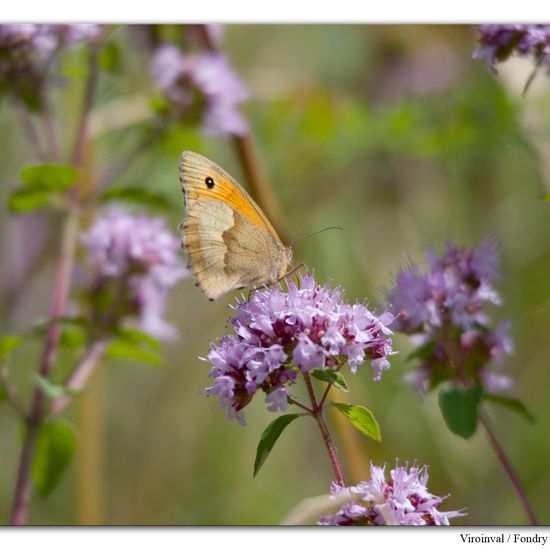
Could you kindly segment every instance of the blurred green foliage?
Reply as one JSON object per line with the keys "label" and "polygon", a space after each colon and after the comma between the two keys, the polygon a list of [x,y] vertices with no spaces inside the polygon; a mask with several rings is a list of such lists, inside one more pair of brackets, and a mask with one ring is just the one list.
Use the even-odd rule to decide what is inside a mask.
{"label": "blurred green foliage", "polygon": [[[428,246],[440,250],[446,238],[470,247],[493,235],[501,245],[503,306],[495,316],[511,318],[517,351],[506,369],[517,381],[515,392],[537,419],[534,425],[499,406],[487,407],[491,421],[518,472],[542,524],[550,522],[547,499],[550,482],[548,331],[550,312],[548,277],[550,266],[550,208],[543,198],[550,184],[545,178],[548,156],[550,82],[540,73],[541,91],[519,98],[508,84],[513,71],[495,77],[470,56],[477,44],[474,26],[274,26],[228,25],[223,46],[249,87],[251,96],[245,110],[283,213],[286,232],[295,239],[330,225],[344,226],[343,232],[327,232],[299,243],[295,254],[313,270],[318,281],[344,285],[349,300],[368,300],[372,307],[381,304],[398,268],[423,258]],[[332,474],[316,425],[307,419],[288,425],[258,476],[252,476],[259,435],[274,418],[260,401],[246,407],[247,427],[226,421],[216,402],[205,398],[203,388],[209,384],[207,365],[198,358],[207,354],[209,341],[225,333],[234,294],[210,304],[188,279],[173,293],[168,316],[181,330],[181,338],[159,350],[143,347],[148,358],[165,355],[164,369],[151,368],[139,359],[110,360],[66,413],[79,431],[77,457],[58,489],[46,500],[32,502],[30,523],[44,524],[95,522],[113,524],[275,524],[301,499],[328,492]],[[376,383],[368,366],[345,378],[350,391],[333,397],[370,408],[380,425],[382,441],[377,442],[338,421],[338,411],[329,417],[350,484],[367,477],[369,461],[379,464],[414,460],[430,466],[430,490],[436,494],[452,493],[446,508],[467,508],[468,515],[455,524],[521,524],[527,521],[484,435],[478,432],[467,441],[447,431],[434,394],[421,401],[401,380],[410,346],[398,335],[391,369]],[[126,26],[114,27],[108,47],[101,54],[102,68],[91,173],[97,177],[151,132],[138,107],[154,95],[145,56]],[[213,159],[246,184],[230,142],[203,138],[195,129],[180,126],[161,137],[122,175],[102,199],[156,203],[176,232],[183,211],[178,177],[178,154],[191,148]],[[47,311],[51,295],[55,234],[39,271],[22,286],[19,280],[26,259],[45,235],[22,230],[31,218],[15,218],[4,207],[0,219],[1,251],[2,333],[20,334]],[[20,169],[32,163],[16,113],[4,102],[0,107],[2,185],[0,191],[3,205],[18,186]],[[74,51],[63,59],[64,85],[56,90],[54,105],[60,134],[73,132],[85,71],[82,52]],[[7,518],[20,446],[19,428],[6,406],[0,410],[0,518]],[[33,341],[14,350],[9,363],[18,382],[31,389],[40,346]],[[71,349],[58,354],[58,372],[66,370]],[[32,213],[55,228],[56,214]],[[538,134],[528,123],[534,112],[539,119]],[[118,122],[109,113],[127,115]]]}

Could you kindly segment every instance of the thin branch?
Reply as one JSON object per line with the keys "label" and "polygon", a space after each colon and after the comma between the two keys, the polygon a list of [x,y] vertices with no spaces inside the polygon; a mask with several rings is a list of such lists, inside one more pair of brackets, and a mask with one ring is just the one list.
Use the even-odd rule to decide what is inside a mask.
{"label": "thin branch", "polygon": [[77,166],[82,166],[84,159],[85,148],[88,136],[90,114],[97,88],[99,73],[98,59],[99,55],[99,44],[94,44],[89,47],[88,78],[85,87],[82,104],[72,157],[73,164]]}
{"label": "thin branch", "polygon": [[[242,135],[233,135],[232,140],[238,158],[246,178],[251,188],[251,193],[257,201],[259,206],[264,210],[273,225],[277,231],[283,242],[289,242],[284,230],[283,216],[274,192],[266,172],[261,162],[251,134],[248,132]],[[206,49],[214,52],[218,51],[216,46],[212,38],[205,25],[197,25],[197,32],[202,46]]]}
{"label": "thin branch", "polygon": [[315,417],[321,432],[330,460],[332,466],[336,477],[336,480],[340,486],[345,487],[346,483],[342,468],[338,456],[336,449],[321,411]]}
{"label": "thin branch", "polygon": [[[45,398],[42,388],[36,388],[34,393],[30,412],[27,418],[27,429],[24,440],[20,459],[12,507],[11,520],[12,525],[23,525],[27,522],[28,506],[30,495],[30,472],[35,446],[41,423]],[[75,211],[70,211],[65,222],[50,314],[49,319],[54,321],[64,314],[68,298],[73,267],[78,225],[78,219]],[[41,361],[39,367],[39,374],[45,378],[49,375],[53,365],[56,349],[60,334],[60,324],[53,322],[48,325]]]}
{"label": "thin branch", "polygon": [[319,403],[319,408],[323,408],[325,402],[332,387],[332,385],[331,384],[327,384],[327,386],[323,394]]}
{"label": "thin branch", "polygon": [[301,408],[310,414],[313,415],[315,414],[313,410],[295,400],[289,397],[287,398],[288,402]]}
{"label": "thin branch", "polygon": [[50,107],[46,106],[42,114],[42,119],[49,148],[49,153],[52,158],[57,161],[60,158],[56,132],[49,108]]}
{"label": "thin branch", "polygon": [[342,487],[346,486],[343,470],[334,444],[323,416],[323,409],[318,405],[309,373],[303,373],[303,375],[311,402],[314,417],[320,429],[327,452],[337,481]]}
{"label": "thin branch", "polygon": [[[92,345],[82,359],[72,371],[64,386],[70,392],[74,393],[82,390],[93,372],[103,357],[107,344],[105,341],[99,341]],[[52,402],[50,407],[49,414],[53,415],[58,413],[66,407],[72,400],[72,395],[63,395]]]}
{"label": "thin branch", "polygon": [[40,141],[40,138],[33,123],[28,110],[20,101],[14,101],[14,105],[17,112],[26,135],[32,152],[35,158],[39,161],[43,161],[45,158],[45,153],[44,148]]}
{"label": "thin branch", "polygon": [[143,153],[155,144],[166,131],[166,127],[158,127],[141,141],[137,145],[126,157],[107,168],[97,187],[97,191],[100,191],[109,185],[127,171],[135,161],[142,157]]}
{"label": "thin branch", "polygon": [[534,512],[529,502],[517,475],[514,470],[504,450],[497,439],[488,422],[488,421],[482,413],[479,413],[478,418],[484,429],[491,445],[513,486],[518,498],[520,501],[528,518],[532,525],[538,525],[538,521]]}
{"label": "thin branch", "polygon": [[14,384],[9,375],[6,365],[0,365],[0,384],[5,388],[6,396],[6,400],[14,410],[20,417],[24,419],[27,414],[23,403],[20,397]]}
{"label": "thin branch", "polygon": [[[533,525],[538,525],[537,520],[523,487],[508,458],[506,453],[494,434],[489,425],[482,412],[478,412],[478,418],[483,427],[491,445],[496,455],[513,487],[520,502],[528,518]],[[444,339],[445,349],[450,365],[456,372],[460,380],[464,387],[468,387],[468,382],[464,374],[464,370],[460,355],[457,350],[452,338],[446,337]]]}

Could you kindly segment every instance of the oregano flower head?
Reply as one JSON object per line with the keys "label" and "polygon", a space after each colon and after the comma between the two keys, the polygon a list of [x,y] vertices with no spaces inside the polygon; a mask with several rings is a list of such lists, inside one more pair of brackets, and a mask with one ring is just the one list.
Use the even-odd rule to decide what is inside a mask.
{"label": "oregano flower head", "polygon": [[234,334],[222,337],[212,345],[206,359],[212,364],[210,375],[215,381],[206,391],[208,395],[218,395],[229,416],[243,422],[242,410],[259,390],[264,391],[270,411],[286,410],[290,386],[295,383],[299,374],[321,369],[339,370],[347,363],[354,374],[365,361],[370,361],[375,380],[379,380],[383,371],[390,367],[388,357],[392,352],[391,331],[388,327],[394,316],[387,312],[378,317],[363,304],[351,304],[344,301],[342,289],[318,285],[311,275],[304,275],[298,285],[289,280],[285,292],[277,286],[251,292],[250,299],[239,302],[235,308],[236,314],[230,321]]}

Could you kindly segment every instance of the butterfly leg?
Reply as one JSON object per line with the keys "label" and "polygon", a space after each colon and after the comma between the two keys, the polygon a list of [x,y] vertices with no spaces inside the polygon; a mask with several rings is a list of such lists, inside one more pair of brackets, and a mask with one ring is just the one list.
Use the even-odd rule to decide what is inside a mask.
{"label": "butterfly leg", "polygon": [[276,283],[277,284],[283,280],[286,282],[286,278],[294,274],[295,276],[297,285],[299,284],[298,271],[302,268],[307,268],[306,264],[302,262],[300,264],[293,268],[280,278]]}

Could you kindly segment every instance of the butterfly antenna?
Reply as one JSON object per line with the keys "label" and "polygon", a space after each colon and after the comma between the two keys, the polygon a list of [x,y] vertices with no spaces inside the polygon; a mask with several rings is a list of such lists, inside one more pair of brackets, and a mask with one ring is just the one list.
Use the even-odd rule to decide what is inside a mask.
{"label": "butterfly antenna", "polygon": [[293,241],[290,245],[290,247],[292,247],[297,243],[326,231],[331,230],[343,230],[343,227],[337,226],[330,226],[324,228],[305,236]]}

